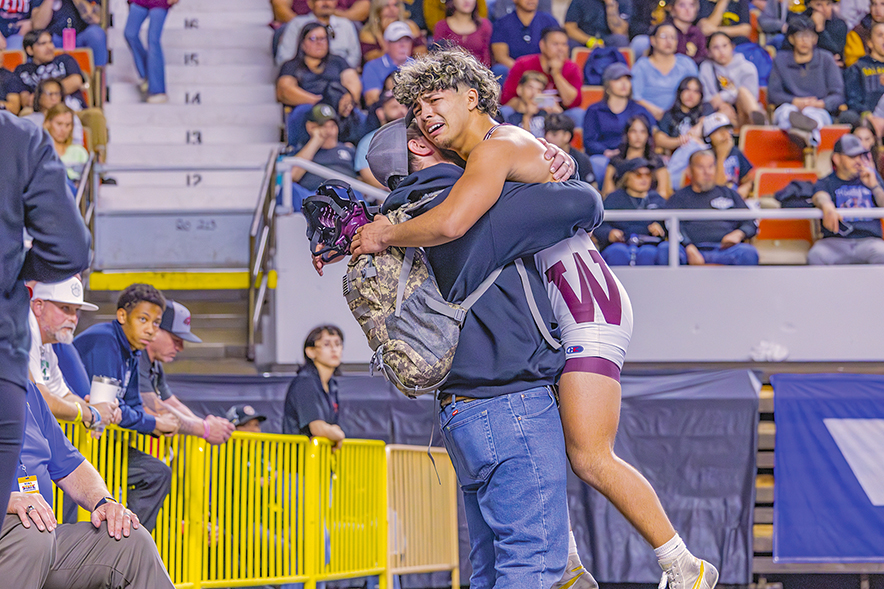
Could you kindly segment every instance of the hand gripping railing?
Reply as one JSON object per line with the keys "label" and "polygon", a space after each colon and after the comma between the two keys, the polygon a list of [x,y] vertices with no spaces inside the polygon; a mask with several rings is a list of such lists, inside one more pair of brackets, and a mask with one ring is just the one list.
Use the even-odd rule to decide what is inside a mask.
{"label": "hand gripping railing", "polygon": [[[701,221],[765,219],[823,219],[822,210],[815,208],[787,208],[785,209],[739,209],[719,210],[697,209],[662,209],[634,211],[618,210],[605,210],[605,221],[621,222],[644,221],[665,221],[670,236],[680,235],[680,221]],[[845,219],[884,219],[884,208],[839,208],[838,213]],[[668,265],[674,267],[679,265],[679,248],[670,247]]]}

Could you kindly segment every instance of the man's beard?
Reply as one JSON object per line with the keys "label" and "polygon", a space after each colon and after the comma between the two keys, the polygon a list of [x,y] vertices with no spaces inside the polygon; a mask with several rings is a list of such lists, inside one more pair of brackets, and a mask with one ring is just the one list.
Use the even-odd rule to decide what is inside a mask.
{"label": "man's beard", "polygon": [[77,325],[64,325],[56,331],[53,336],[56,342],[63,344],[72,344],[74,337],[74,331]]}

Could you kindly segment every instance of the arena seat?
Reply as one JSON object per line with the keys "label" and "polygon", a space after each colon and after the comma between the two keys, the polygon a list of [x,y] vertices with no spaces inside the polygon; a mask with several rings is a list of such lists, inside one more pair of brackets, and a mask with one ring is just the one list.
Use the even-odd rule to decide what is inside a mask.
{"label": "arena seat", "polygon": [[604,86],[590,86],[584,85],[581,89],[581,103],[580,108],[584,109],[593,104],[600,102],[604,95]]}
{"label": "arena seat", "polygon": [[25,53],[21,50],[6,50],[4,51],[0,51],[0,66],[8,70],[12,71],[19,65],[25,62]]}
{"label": "arena seat", "polygon": [[759,168],[765,167],[784,168],[805,168],[805,158],[800,148],[791,141],[785,131],[775,127],[746,125],[741,128],[739,143],[739,148],[754,167]]}
{"label": "arena seat", "polygon": [[[572,51],[571,56],[571,60],[577,64],[581,72],[583,72],[586,62],[592,50],[584,47],[575,47]],[[635,61],[634,53],[630,47],[619,48],[620,53],[625,57],[627,66],[631,69]]]}
{"label": "arena seat", "polygon": [[574,148],[582,151],[584,149],[583,142],[583,129],[580,127],[575,127],[570,145]]}
{"label": "arena seat", "polygon": [[845,134],[850,132],[851,126],[849,125],[830,125],[820,128],[820,134],[821,136],[819,145],[817,147],[817,153],[828,151],[832,151],[836,142]]}
{"label": "arena seat", "polygon": [[[804,219],[761,219],[754,242],[759,253],[759,264],[788,265],[806,265],[807,254],[814,240],[814,229],[815,221]],[[812,170],[801,168],[769,168],[757,170],[755,180],[755,198],[769,198],[794,180],[817,181],[817,174]]]}
{"label": "arena seat", "polygon": [[766,112],[768,105],[768,86],[763,86],[759,88],[759,92],[758,99],[760,104]]}
{"label": "arena seat", "polygon": [[57,49],[55,53],[57,55],[67,53],[76,60],[88,83],[89,87],[81,90],[86,101],[87,107],[93,107],[93,97],[91,89],[94,84],[94,80],[95,68],[93,54],[91,48],[78,48],[68,51]]}

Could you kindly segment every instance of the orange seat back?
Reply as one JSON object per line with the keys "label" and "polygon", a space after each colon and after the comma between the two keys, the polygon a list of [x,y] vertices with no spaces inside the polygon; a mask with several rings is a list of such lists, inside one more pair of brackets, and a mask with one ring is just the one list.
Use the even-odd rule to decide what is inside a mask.
{"label": "orange seat back", "polygon": [[25,63],[25,55],[23,51],[19,50],[8,50],[4,51],[0,51],[0,58],[2,58],[2,67],[10,71],[14,70],[19,65]]}
{"label": "orange seat back", "polygon": [[604,93],[604,86],[588,86],[584,85],[581,89],[581,108],[585,109],[591,105],[599,102],[603,99]]}
{"label": "orange seat back", "polygon": [[799,168],[804,167],[804,157],[802,152],[796,144],[791,141],[785,131],[775,127],[744,125],[741,130],[740,135],[739,148],[754,167],[778,167]]}
{"label": "orange seat back", "polygon": [[840,137],[850,132],[850,125],[832,125],[828,126],[825,126],[820,129],[820,142],[817,148],[817,152],[830,151],[834,149],[834,146]]}
{"label": "orange seat back", "polygon": [[77,48],[70,51],[56,50],[56,55],[67,53],[76,60],[83,74],[90,79],[95,69],[92,51],[90,48]]}
{"label": "orange seat back", "polygon": [[[760,219],[756,240],[802,240],[813,244],[813,221],[806,219]],[[818,179],[815,171],[804,169],[784,169],[759,169],[756,174],[756,196],[771,196],[794,180],[800,180],[814,182]]]}

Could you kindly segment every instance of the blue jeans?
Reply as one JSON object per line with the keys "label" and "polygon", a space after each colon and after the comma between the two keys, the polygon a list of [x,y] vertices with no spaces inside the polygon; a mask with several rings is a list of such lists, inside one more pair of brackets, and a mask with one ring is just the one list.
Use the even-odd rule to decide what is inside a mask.
{"label": "blue jeans", "polygon": [[[162,30],[168,10],[161,8],[154,8],[149,10],[136,4],[130,4],[128,18],[125,25],[124,36],[130,48],[139,77],[148,81],[148,95],[161,94],[166,93],[165,80],[164,58],[161,43]],[[144,47],[139,35],[142,24],[146,18],[150,19],[148,27],[148,48]]]}
{"label": "blue jeans", "polygon": [[566,492],[566,474],[567,464],[561,422],[554,395],[547,387],[536,387],[517,393],[467,402],[453,402],[440,411],[441,430],[444,443],[454,466],[463,494],[471,545],[470,559],[473,571],[470,581],[470,589],[547,589],[562,577],[568,556],[568,516]]}
{"label": "blue jeans", "polygon": [[[623,243],[612,243],[603,250],[602,255],[603,259],[611,266],[642,265],[653,265],[658,264],[658,245],[651,244],[647,244],[636,246]],[[664,264],[667,263],[664,259]]]}
{"label": "blue jeans", "polygon": [[[108,61],[108,54],[106,32],[98,25],[90,25],[81,32],[77,33],[76,40],[76,47],[80,48],[87,47],[91,49],[93,54],[94,64],[98,68],[106,65]],[[53,34],[53,41],[56,47],[62,47],[62,37]]]}
{"label": "blue jeans", "polygon": [[[707,244],[701,244],[697,246],[706,263],[710,264],[731,265],[758,265],[759,261],[757,249],[753,245],[746,243],[741,243],[725,249]],[[658,264],[668,264],[669,242],[663,242],[658,247]],[[686,254],[683,247],[679,244],[679,256],[680,264],[686,264]]]}

